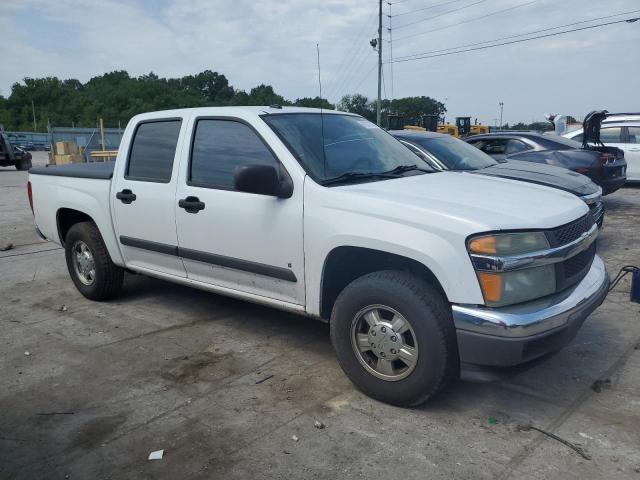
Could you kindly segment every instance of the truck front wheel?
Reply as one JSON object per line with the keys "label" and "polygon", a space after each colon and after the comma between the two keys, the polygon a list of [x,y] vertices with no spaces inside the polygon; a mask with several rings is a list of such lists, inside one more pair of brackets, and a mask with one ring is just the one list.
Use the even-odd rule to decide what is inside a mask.
{"label": "truck front wheel", "polygon": [[81,222],[73,225],[68,232],[65,239],[65,253],[68,270],[73,282],[82,295],[92,300],[106,300],[116,295],[122,286],[124,275],[124,270],[113,263],[110,257],[101,235],[96,225],[92,222]]}
{"label": "truck front wheel", "polygon": [[401,406],[419,405],[438,393],[459,375],[459,362],[455,330],[447,301],[433,286],[414,275],[399,271],[379,271],[360,277],[347,286],[340,294],[333,308],[331,319],[331,337],[340,365],[352,382],[367,395],[384,402]]}

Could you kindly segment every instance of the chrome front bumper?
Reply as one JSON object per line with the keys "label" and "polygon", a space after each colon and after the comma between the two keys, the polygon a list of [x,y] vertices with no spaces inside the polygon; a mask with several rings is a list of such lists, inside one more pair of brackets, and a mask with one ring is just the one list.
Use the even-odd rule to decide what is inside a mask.
{"label": "chrome front bumper", "polygon": [[[452,305],[454,323],[457,330],[460,357],[463,362],[488,365],[512,365],[523,362],[560,348],[574,337],[585,318],[603,302],[608,290],[609,278],[603,261],[596,254],[589,271],[582,281],[571,288],[557,294],[523,304],[497,308],[491,308],[482,306]],[[546,337],[553,337],[552,341]]]}

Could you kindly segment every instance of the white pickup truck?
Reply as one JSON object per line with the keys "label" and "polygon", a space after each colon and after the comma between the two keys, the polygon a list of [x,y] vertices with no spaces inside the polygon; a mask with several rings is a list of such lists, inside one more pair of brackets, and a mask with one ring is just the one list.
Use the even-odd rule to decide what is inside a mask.
{"label": "white pickup truck", "polygon": [[90,300],[106,300],[119,291],[126,270],[311,316],[330,322],[331,338],[342,368],[357,387],[372,397],[401,406],[422,403],[457,377],[462,364],[503,366],[521,363],[557,350],[572,339],[588,315],[604,301],[609,281],[604,264],[595,253],[596,226],[586,205],[572,194],[538,185],[460,172],[436,172],[383,130],[355,114],[274,106],[183,109],[138,115],[128,123],[115,163],[41,167],[30,169],[28,192],[40,235],[64,246],[69,273],[78,290]]}

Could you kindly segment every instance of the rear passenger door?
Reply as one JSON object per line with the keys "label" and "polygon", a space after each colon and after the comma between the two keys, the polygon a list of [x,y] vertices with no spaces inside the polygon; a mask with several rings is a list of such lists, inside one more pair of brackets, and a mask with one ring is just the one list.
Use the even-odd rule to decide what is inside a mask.
{"label": "rear passenger door", "polygon": [[627,177],[629,180],[640,181],[640,126],[626,126],[626,133],[625,142],[622,148],[625,153],[625,158],[627,162]]}
{"label": "rear passenger door", "polygon": [[[175,219],[175,196],[177,179],[179,151],[186,124],[183,118],[165,118],[138,122],[130,140],[125,164],[115,171],[112,205],[116,231],[127,266],[175,276],[186,277],[186,272],[183,264],[177,253],[177,237]],[[125,137],[123,145],[127,144]]]}
{"label": "rear passenger door", "polygon": [[303,188],[295,188],[290,199],[238,191],[234,187],[234,175],[239,166],[261,164],[275,166],[283,176],[288,174],[259,132],[240,118],[202,117],[192,119],[190,150],[185,153],[187,163],[181,170],[176,199],[178,203],[176,218],[180,254],[187,270],[188,278],[220,287],[230,292],[237,291],[300,305],[304,305],[304,275],[302,224]]}

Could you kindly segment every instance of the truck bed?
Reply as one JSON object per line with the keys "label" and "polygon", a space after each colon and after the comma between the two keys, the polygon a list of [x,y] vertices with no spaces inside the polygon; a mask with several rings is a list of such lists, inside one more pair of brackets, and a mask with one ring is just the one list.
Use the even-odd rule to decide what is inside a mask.
{"label": "truck bed", "polygon": [[115,164],[115,162],[97,162],[95,163],[86,163],[63,165],[48,165],[44,167],[35,167],[30,169],[29,172],[32,175],[43,175],[82,178],[95,179],[103,179],[108,180],[112,178]]}

